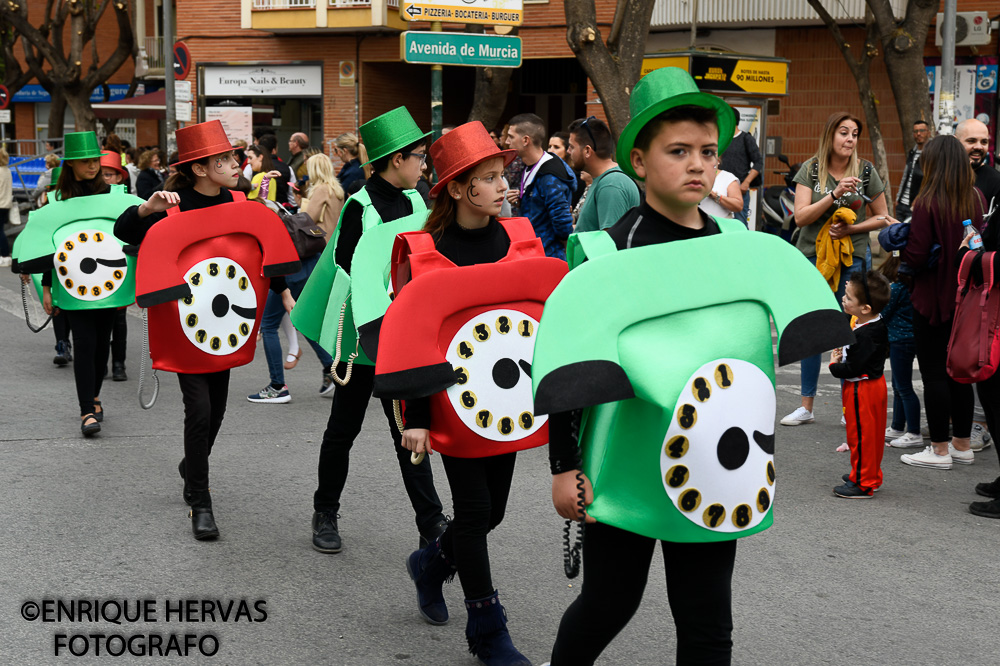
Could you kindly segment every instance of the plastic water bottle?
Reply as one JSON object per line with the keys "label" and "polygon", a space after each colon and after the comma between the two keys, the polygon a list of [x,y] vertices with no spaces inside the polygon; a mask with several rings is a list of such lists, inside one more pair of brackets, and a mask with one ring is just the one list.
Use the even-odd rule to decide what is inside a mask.
{"label": "plastic water bottle", "polygon": [[971,219],[963,220],[964,232],[964,237],[970,238],[969,244],[969,248],[973,250],[981,250],[983,247],[983,242],[981,237],[977,230],[972,226]]}

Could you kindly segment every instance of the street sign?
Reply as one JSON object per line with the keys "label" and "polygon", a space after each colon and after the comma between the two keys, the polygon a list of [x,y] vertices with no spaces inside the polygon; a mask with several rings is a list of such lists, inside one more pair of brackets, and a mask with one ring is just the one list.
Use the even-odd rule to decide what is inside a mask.
{"label": "street sign", "polygon": [[465,33],[424,32],[407,31],[401,34],[401,54],[404,61],[413,64],[430,64],[514,68],[520,67],[522,56],[522,46],[520,37]]}
{"label": "street sign", "polygon": [[499,25],[521,25],[523,18],[523,0],[402,0],[400,14],[406,21],[435,21]]}
{"label": "street sign", "polygon": [[192,83],[189,81],[183,80],[185,81],[175,81],[174,93],[175,101],[178,102],[193,102],[192,89]]}
{"label": "street sign", "polygon": [[8,105],[10,100],[10,96],[8,90],[4,85],[0,85],[0,109],[6,109]]}
{"label": "street sign", "polygon": [[187,45],[183,42],[176,42],[173,48],[174,60],[173,64],[175,79],[179,80],[187,78],[191,65],[191,55]]}
{"label": "street sign", "polygon": [[4,109],[0,111],[0,124],[6,124],[11,122],[11,109]]}

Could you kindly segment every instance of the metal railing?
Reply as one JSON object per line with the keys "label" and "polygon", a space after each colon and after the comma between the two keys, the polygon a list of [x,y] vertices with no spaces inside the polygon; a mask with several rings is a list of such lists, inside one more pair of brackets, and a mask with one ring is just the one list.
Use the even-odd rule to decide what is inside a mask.
{"label": "metal railing", "polygon": [[144,40],[145,57],[147,68],[152,69],[164,69],[165,65],[163,50],[163,37],[150,37],[146,36]]}
{"label": "metal railing", "polygon": [[[782,21],[795,21],[822,24],[819,17],[806,0],[699,0],[697,11],[697,23],[731,23],[772,23]],[[652,28],[690,25],[693,0],[656,0],[651,20]],[[864,19],[866,5],[865,0],[840,0],[823,4],[836,21],[856,21]],[[905,13],[906,0],[889,0],[896,18],[902,18]]]}
{"label": "metal railing", "polygon": [[[370,7],[372,4],[372,0],[328,0],[329,7],[336,8],[361,8]],[[399,7],[399,0],[387,0],[387,7],[398,9]]]}

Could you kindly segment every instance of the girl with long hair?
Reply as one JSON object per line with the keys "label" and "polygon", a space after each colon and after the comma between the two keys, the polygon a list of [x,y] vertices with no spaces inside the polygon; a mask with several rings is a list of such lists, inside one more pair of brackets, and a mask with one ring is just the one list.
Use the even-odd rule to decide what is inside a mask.
{"label": "girl with long hair", "polygon": [[[919,453],[901,455],[901,461],[908,465],[938,469],[950,469],[953,463],[972,464],[974,455],[970,448],[973,408],[972,385],[958,383],[949,377],[946,370],[948,344],[953,321],[959,262],[957,254],[965,236],[963,221],[970,220],[977,229],[982,227],[985,201],[980,191],[974,187],[975,178],[967,153],[959,140],[952,136],[938,136],[926,143],[919,160],[925,177],[914,203],[908,241],[899,258],[915,271],[911,300],[913,305],[913,331],[916,344],[916,355],[924,387],[924,404],[932,444]],[[949,421],[953,435],[949,438]]]}
{"label": "girl with long hair", "polygon": [[[857,143],[863,128],[861,120],[848,112],[836,112],[828,118],[815,155],[804,163],[795,177],[795,222],[798,228],[797,248],[815,264],[818,243],[849,238],[853,246],[851,266],[841,265],[839,282],[835,291],[838,302],[842,302],[847,282],[854,271],[866,269],[870,264],[869,233],[896,221],[889,216],[884,193],[885,187],[873,165],[857,156]],[[814,422],[813,408],[820,370],[821,356],[817,355],[801,360],[801,406],[780,420],[782,425],[792,426]],[[858,221],[849,226],[843,223],[827,224],[835,212],[844,206],[856,212]]]}
{"label": "girl with long hair", "polygon": [[355,184],[359,181],[363,181],[370,177],[370,170],[363,169],[362,164],[368,161],[366,156],[362,159],[364,148],[359,139],[358,135],[353,132],[347,132],[338,136],[334,141],[334,152],[343,163],[342,167],[338,175],[338,179],[342,187],[349,193],[356,191]]}
{"label": "girl with long hair", "polygon": [[[247,147],[248,162],[252,172],[251,180],[252,190],[247,196],[248,199],[256,199],[261,196],[261,185],[265,177],[272,178],[281,176],[280,172],[274,170],[273,163],[270,154],[259,146],[255,144]],[[265,196],[269,201],[276,201],[277,187],[269,187]]]}
{"label": "girl with long hair", "polygon": [[336,227],[345,198],[345,192],[335,173],[331,160],[325,154],[319,153],[313,155],[306,160],[306,167],[308,176],[307,203],[305,210],[316,223],[327,232],[327,242],[331,238]]}

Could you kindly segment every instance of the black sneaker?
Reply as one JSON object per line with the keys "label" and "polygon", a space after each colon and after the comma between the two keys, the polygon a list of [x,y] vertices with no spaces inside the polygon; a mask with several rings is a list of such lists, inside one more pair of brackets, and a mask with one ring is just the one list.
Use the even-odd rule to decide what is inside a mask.
{"label": "black sneaker", "polygon": [[56,354],[53,359],[53,363],[61,367],[67,365],[72,359],[70,351],[69,342],[65,340],[59,340],[55,346]]}
{"label": "black sneaker", "polygon": [[851,499],[866,499],[872,497],[872,493],[865,491],[855,484],[849,482],[833,489],[834,493],[837,497]]}
{"label": "black sneaker", "polygon": [[980,495],[991,499],[1000,498],[1000,477],[991,482],[977,484],[974,491]]}
{"label": "black sneaker", "polygon": [[988,502],[974,502],[970,504],[969,511],[973,514],[982,517],[996,519],[1000,519],[1000,499],[994,499]]}
{"label": "black sneaker", "polygon": [[[842,475],[842,480],[846,483],[844,484],[855,485],[850,479],[850,473]],[[873,492],[877,492],[881,489],[879,488],[875,488],[874,487]]]}
{"label": "black sneaker", "polygon": [[124,363],[120,362],[116,362],[112,364],[112,377],[113,381],[118,382],[123,381],[127,381],[127,376],[125,367]]}
{"label": "black sneaker", "polygon": [[421,532],[418,543],[418,548],[424,548],[437,539],[442,534],[446,531],[450,521],[447,517],[443,517],[440,521],[436,523],[430,528],[422,532]]}
{"label": "black sneaker", "polygon": [[338,529],[337,521],[338,515],[333,512],[314,512],[312,520],[312,546],[316,551],[324,553],[339,553],[342,549],[342,541]]}

